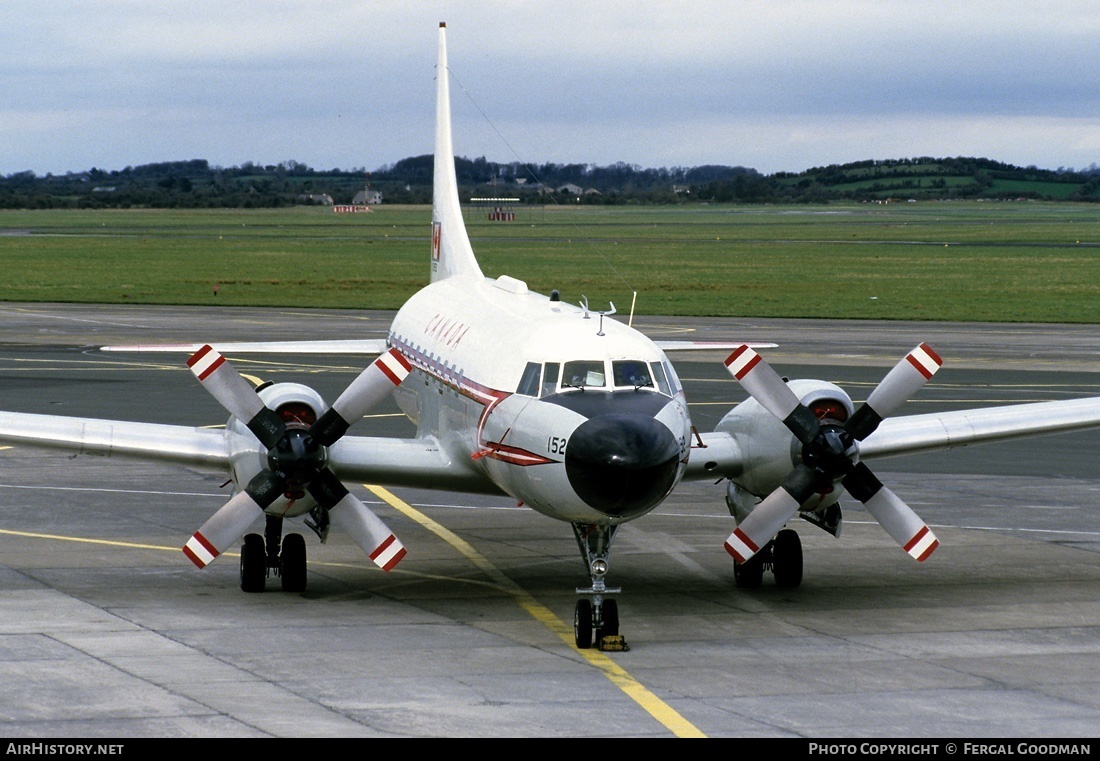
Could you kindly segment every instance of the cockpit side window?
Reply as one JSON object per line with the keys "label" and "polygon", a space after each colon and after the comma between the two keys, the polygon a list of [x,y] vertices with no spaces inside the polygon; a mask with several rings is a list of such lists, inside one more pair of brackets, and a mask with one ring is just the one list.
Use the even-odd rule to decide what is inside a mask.
{"label": "cockpit side window", "polygon": [[663,363],[673,395],[680,393],[682,389],[679,379],[672,365],[667,361],[663,362]]}
{"label": "cockpit side window", "polygon": [[654,380],[659,391],[663,394],[670,396],[672,395],[670,385],[661,363],[657,362],[652,362],[650,366]]}
{"label": "cockpit side window", "polygon": [[545,372],[543,378],[540,396],[543,397],[556,393],[560,367],[560,363],[547,363],[545,366]]}
{"label": "cockpit side window", "polygon": [[538,395],[542,367],[539,363],[529,362],[526,366],[516,391],[517,394],[534,397]]}
{"label": "cockpit side window", "polygon": [[636,360],[618,360],[612,362],[613,377],[615,386],[626,386],[636,388],[653,386],[649,368],[644,361]]}
{"label": "cockpit side window", "polygon": [[603,388],[606,384],[606,375],[603,361],[597,360],[577,360],[564,363],[562,382],[562,388],[581,388],[596,387]]}

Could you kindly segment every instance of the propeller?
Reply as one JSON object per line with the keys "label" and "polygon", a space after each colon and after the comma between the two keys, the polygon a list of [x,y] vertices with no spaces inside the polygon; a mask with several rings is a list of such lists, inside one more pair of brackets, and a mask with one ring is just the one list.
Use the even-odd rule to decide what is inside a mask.
{"label": "propeller", "polygon": [[242,421],[268,451],[268,468],[256,475],[243,490],[221,507],[187,542],[182,551],[198,568],[203,568],[240,539],[254,520],[284,492],[305,490],[331,515],[333,522],[345,529],[378,566],[389,572],[406,554],[405,548],[384,523],[364,503],[349,492],[326,464],[325,448],[337,442],[351,426],[398,386],[412,369],[403,354],[392,348],[369,365],[311,427],[288,427],[277,413],[266,406],[256,391],[219,352],[206,344],[186,362],[199,381],[231,414]]}
{"label": "propeller", "polygon": [[887,532],[906,552],[919,561],[925,560],[939,544],[936,537],[908,505],[880,482],[866,465],[858,461],[858,443],[872,434],[883,420],[898,409],[932,377],[942,364],[941,358],[923,342],[891,369],[861,407],[842,425],[819,421],[813,411],[803,405],[779,375],[749,346],[740,346],[724,362],[730,373],[757,402],[782,421],[802,444],[802,461],[787,476],[779,487],[758,504],[726,540],[725,547],[738,563],[744,563],[771,540],[813,494],[839,481],[854,498],[860,501]]}

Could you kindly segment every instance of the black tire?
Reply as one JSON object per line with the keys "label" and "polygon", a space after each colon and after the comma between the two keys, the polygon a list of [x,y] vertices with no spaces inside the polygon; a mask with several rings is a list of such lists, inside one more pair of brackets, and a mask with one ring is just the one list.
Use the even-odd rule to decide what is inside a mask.
{"label": "black tire", "polygon": [[603,600],[602,607],[602,624],[597,633],[597,641],[602,640],[603,637],[617,635],[619,634],[619,616],[617,606],[617,601],[613,599]]}
{"label": "black tire", "polygon": [[283,592],[300,593],[305,591],[307,577],[306,544],[302,535],[294,533],[283,538],[280,562],[280,572]]}
{"label": "black tire", "polygon": [[751,558],[746,563],[735,563],[734,567],[735,583],[738,588],[751,589],[759,588],[761,586],[763,577],[763,552],[759,552]]}
{"label": "black tire", "polygon": [[267,563],[265,543],[263,537],[258,534],[249,534],[245,536],[240,555],[240,585],[242,590],[247,593],[256,593],[264,591],[267,573]]}
{"label": "black tire", "polygon": [[575,645],[580,649],[590,649],[593,642],[593,618],[591,601],[587,599],[581,599],[576,603],[574,620]]}
{"label": "black tire", "polygon": [[784,588],[796,588],[800,586],[803,575],[803,558],[800,537],[796,531],[789,529],[783,529],[775,538],[772,552],[773,556],[773,573],[777,586]]}

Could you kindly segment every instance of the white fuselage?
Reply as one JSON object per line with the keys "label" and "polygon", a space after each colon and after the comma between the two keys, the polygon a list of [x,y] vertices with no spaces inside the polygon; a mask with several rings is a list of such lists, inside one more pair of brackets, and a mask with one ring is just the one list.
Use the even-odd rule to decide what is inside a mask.
{"label": "white fuselage", "polygon": [[[536,510],[559,519],[583,523],[618,523],[648,512],[663,499],[683,474],[690,447],[690,422],[682,388],[663,352],[642,334],[610,318],[528,290],[525,283],[508,277],[491,279],[480,277],[451,277],[430,284],[411,298],[395,317],[388,340],[413,364],[413,371],[395,393],[399,406],[418,427],[418,436],[434,436],[449,456],[465,461],[504,492]],[[661,492],[620,503],[606,495],[578,494],[578,478],[591,477],[598,490],[616,492],[611,482],[624,476],[616,470],[601,476],[605,455],[588,456],[584,464],[600,461],[586,476],[577,476],[577,463],[565,464],[575,432],[590,419],[610,415],[634,419],[651,418],[667,431],[677,450],[674,473],[655,478],[653,488]],[[595,432],[587,437],[589,451],[595,441],[616,437]],[[610,452],[607,467],[615,468],[620,453]],[[643,433],[667,445],[660,430]],[[626,444],[631,453],[638,451],[633,443]]]}

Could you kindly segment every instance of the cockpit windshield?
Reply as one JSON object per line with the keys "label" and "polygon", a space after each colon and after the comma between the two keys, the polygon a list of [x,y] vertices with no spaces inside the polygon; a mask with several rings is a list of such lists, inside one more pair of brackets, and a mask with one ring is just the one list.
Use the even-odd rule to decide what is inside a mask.
{"label": "cockpit windshield", "polygon": [[561,382],[562,388],[603,388],[606,384],[606,375],[603,361],[597,360],[576,360],[564,363],[564,367]]}
{"label": "cockpit windshield", "polygon": [[617,360],[612,362],[614,385],[618,387],[631,387],[636,388],[654,386],[647,363],[639,360]]}
{"label": "cockpit windshield", "polygon": [[[526,396],[546,397],[564,391],[590,389],[649,389],[670,397],[674,394],[670,377],[662,363],[639,360],[613,360],[609,363],[603,360],[574,360],[563,363],[554,362],[543,365],[534,362],[528,363],[517,387],[517,393]],[[610,384],[608,373],[608,364],[610,364]]]}

